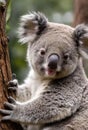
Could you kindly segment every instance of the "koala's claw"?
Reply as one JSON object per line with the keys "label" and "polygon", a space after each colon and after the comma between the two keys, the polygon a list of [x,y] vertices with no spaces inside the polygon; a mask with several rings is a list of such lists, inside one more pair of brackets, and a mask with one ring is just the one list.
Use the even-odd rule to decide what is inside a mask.
{"label": "koala's claw", "polygon": [[18,89],[15,87],[9,87],[8,90],[11,90],[16,91]]}
{"label": "koala's claw", "polygon": [[16,100],[12,97],[10,97],[12,96],[8,97],[8,101],[11,103],[16,104]]}
{"label": "koala's claw", "polygon": [[8,96],[8,101],[10,102],[6,102],[5,101],[4,106],[12,110],[15,109],[16,101],[15,99],[10,96],[9,98]]}
{"label": "koala's claw", "polygon": [[2,121],[6,121],[10,120],[10,116],[6,116],[2,118],[1,121],[2,123]]}
{"label": "koala's claw", "polygon": [[17,87],[18,83],[18,80],[16,79],[9,81],[9,83],[8,83],[10,87]]}
{"label": "koala's claw", "polygon": [[8,102],[6,102],[5,101],[4,106],[12,110],[15,108],[15,105],[12,104]]}
{"label": "koala's claw", "polygon": [[12,111],[8,110],[0,109],[0,113],[3,114],[8,115],[12,113]]}
{"label": "koala's claw", "polygon": [[8,85],[9,86],[8,90],[11,90],[16,91],[18,87],[18,80],[16,79],[14,79],[10,81],[9,80]]}
{"label": "koala's claw", "polygon": [[[10,102],[5,102],[4,105],[6,108],[6,110],[2,109],[0,109],[0,113],[4,115],[6,115],[0,120],[3,121],[11,120],[12,116],[13,113],[16,107],[16,103],[15,99],[14,99],[11,97],[8,98],[8,99]],[[13,103],[10,103],[11,101]]]}

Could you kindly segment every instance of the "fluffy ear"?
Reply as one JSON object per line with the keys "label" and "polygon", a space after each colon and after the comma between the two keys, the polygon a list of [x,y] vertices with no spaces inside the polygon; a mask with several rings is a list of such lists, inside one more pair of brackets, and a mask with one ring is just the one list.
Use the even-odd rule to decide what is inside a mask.
{"label": "fluffy ear", "polygon": [[47,27],[47,24],[48,20],[47,19],[42,13],[38,12],[39,13],[34,12],[32,13],[30,13],[22,16],[20,20],[20,27],[18,28],[18,32],[19,42],[25,43],[29,42],[33,42],[37,36],[41,34],[43,30]]}
{"label": "fluffy ear", "polygon": [[75,29],[74,34],[74,38],[76,42],[76,44],[78,48],[79,52],[83,57],[88,59],[88,54],[87,56],[88,50],[88,26],[83,24],[78,25]]}

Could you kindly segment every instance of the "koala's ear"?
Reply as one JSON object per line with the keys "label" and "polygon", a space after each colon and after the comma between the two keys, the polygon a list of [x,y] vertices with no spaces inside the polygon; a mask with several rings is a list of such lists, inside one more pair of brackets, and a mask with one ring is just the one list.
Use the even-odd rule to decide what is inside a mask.
{"label": "koala's ear", "polygon": [[88,54],[87,56],[88,52],[88,26],[83,24],[81,24],[77,26],[74,31],[74,38],[77,46],[80,54],[82,55],[80,56],[84,56],[83,57],[88,59]]}
{"label": "koala's ear", "polygon": [[39,13],[34,12],[32,13],[30,13],[25,15],[21,17],[20,22],[20,27],[18,28],[18,32],[19,42],[25,43],[29,42],[33,42],[37,36],[41,34],[43,30],[47,27],[47,24],[48,20],[47,19],[42,13],[38,12]]}

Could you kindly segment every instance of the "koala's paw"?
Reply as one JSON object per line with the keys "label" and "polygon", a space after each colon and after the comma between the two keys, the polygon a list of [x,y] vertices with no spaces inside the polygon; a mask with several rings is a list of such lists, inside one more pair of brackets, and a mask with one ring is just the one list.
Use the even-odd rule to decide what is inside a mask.
{"label": "koala's paw", "polygon": [[16,79],[16,75],[14,73],[12,76],[12,80],[8,82],[8,87],[9,85],[8,90],[17,91],[18,85],[18,80]]}
{"label": "koala's paw", "polygon": [[0,109],[0,113],[4,115],[4,117],[2,117],[1,121],[13,120],[12,121],[14,120],[14,116],[12,115],[14,115],[14,111],[16,111],[16,108],[17,104],[14,98],[10,97],[8,99],[9,102],[5,102],[4,105],[6,107],[6,111],[5,109]]}

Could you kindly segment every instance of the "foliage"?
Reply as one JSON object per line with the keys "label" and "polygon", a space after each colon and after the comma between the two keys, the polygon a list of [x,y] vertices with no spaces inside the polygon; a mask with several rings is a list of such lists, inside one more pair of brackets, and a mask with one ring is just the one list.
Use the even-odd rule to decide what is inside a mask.
{"label": "foliage", "polygon": [[11,6],[12,0],[8,0],[7,7],[7,8],[6,21],[6,31],[9,31],[10,27],[8,24],[11,14]]}

